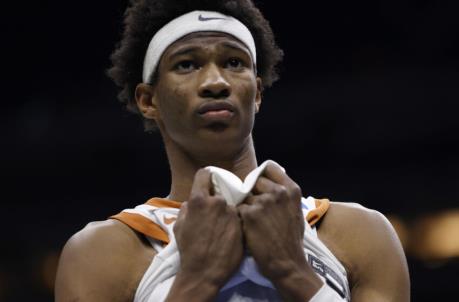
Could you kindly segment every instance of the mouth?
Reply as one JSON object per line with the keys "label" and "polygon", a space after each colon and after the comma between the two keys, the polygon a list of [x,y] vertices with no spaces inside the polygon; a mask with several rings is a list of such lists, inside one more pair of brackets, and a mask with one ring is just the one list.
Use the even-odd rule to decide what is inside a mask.
{"label": "mouth", "polygon": [[228,102],[224,101],[212,101],[210,102],[206,102],[199,106],[197,112],[200,117],[211,122],[222,121],[231,119],[234,116],[235,110],[234,106]]}

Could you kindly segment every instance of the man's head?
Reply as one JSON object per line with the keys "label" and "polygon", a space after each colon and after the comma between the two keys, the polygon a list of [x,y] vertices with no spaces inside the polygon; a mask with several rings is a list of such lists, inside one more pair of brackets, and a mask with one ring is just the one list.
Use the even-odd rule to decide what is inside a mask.
{"label": "man's head", "polygon": [[158,76],[153,84],[139,84],[136,89],[136,101],[139,110],[146,119],[155,121],[165,141],[177,146],[195,158],[229,158],[240,152],[250,138],[255,116],[261,102],[261,79],[257,77],[251,53],[243,42],[228,34],[214,31],[195,32],[185,36],[171,44],[162,55],[157,70]]}
{"label": "man's head", "polygon": [[[176,0],[132,0],[131,5],[126,12],[125,24],[126,26],[122,40],[112,56],[113,67],[109,71],[109,75],[121,89],[119,96],[120,100],[125,103],[130,111],[140,113],[135,100],[135,91],[138,84],[143,82],[142,77],[144,66],[144,58],[152,38],[163,26],[179,16],[195,10],[215,11],[235,18],[241,22],[248,28],[254,39],[257,51],[256,60],[256,73],[261,80],[263,87],[269,87],[278,77],[275,67],[282,57],[282,52],[275,43],[270,26],[250,0],[235,0],[231,1],[207,0],[180,1]],[[145,130],[153,130],[156,126],[154,120],[145,118]],[[150,84],[155,84],[158,76],[158,67],[150,80]]]}

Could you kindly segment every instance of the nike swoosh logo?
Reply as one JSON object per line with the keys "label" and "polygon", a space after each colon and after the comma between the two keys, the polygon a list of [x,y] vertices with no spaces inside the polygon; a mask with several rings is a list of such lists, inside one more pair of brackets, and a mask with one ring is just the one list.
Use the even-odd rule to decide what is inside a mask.
{"label": "nike swoosh logo", "polygon": [[199,21],[203,21],[218,20],[225,20],[225,18],[213,17],[203,17],[202,15],[198,15],[200,16],[198,17]]}
{"label": "nike swoosh logo", "polygon": [[168,217],[164,216],[163,219],[164,223],[167,225],[168,225],[176,221],[178,219],[174,217]]}

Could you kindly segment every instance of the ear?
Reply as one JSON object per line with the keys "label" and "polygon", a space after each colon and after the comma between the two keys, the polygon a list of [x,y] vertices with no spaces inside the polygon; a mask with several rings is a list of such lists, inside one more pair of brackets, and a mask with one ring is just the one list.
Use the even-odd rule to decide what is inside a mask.
{"label": "ear", "polygon": [[260,77],[258,77],[256,78],[257,86],[257,90],[255,98],[255,104],[256,108],[255,109],[255,113],[257,113],[259,112],[262,100],[262,92],[263,90],[262,81]]}
{"label": "ear", "polygon": [[148,119],[152,119],[156,120],[159,116],[159,114],[156,97],[155,96],[155,89],[152,85],[141,83],[136,86],[135,95],[137,106],[140,112],[144,118]]}

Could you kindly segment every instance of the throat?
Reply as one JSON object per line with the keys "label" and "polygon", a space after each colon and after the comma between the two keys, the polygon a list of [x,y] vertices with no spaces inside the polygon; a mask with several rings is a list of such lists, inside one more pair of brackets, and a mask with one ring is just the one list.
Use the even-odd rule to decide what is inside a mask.
{"label": "throat", "polygon": [[253,170],[258,166],[253,143],[251,135],[247,142],[240,151],[229,158],[216,157],[194,155],[180,148],[172,148],[166,144],[166,149],[171,171],[171,188],[169,198],[176,201],[184,201],[188,200],[191,190],[196,172],[200,169],[209,166],[215,166],[230,171],[242,180]]}

